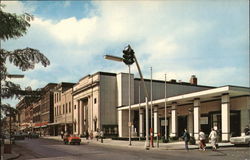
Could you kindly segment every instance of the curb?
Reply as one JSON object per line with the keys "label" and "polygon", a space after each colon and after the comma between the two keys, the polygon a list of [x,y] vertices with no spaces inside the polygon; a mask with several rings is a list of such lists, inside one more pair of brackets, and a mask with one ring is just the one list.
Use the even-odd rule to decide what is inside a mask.
{"label": "curb", "polygon": [[18,158],[21,157],[22,154],[19,153],[17,156],[6,159],[7,160],[13,160]]}

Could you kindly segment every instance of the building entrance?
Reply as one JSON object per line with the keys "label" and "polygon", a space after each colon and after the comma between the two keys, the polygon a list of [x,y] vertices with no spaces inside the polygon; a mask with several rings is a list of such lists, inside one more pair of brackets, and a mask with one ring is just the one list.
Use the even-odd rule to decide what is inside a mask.
{"label": "building entrance", "polygon": [[176,136],[181,137],[183,135],[184,131],[185,128],[186,130],[188,126],[187,125],[187,116],[178,116],[178,132],[177,130],[178,135]]}
{"label": "building entrance", "polygon": [[[160,136],[163,137],[165,136],[165,118],[160,118]],[[169,137],[169,118],[167,118],[167,124],[166,122],[167,130],[167,137]]]}
{"label": "building entrance", "polygon": [[[230,132],[231,136],[240,136],[241,132],[240,127],[241,129],[240,116],[240,111],[231,110],[230,113]],[[221,121],[221,112],[219,111],[216,112],[211,112],[209,118],[210,116],[210,122],[209,124],[210,128],[215,128],[217,131],[220,137],[221,133],[221,128],[222,130]]]}

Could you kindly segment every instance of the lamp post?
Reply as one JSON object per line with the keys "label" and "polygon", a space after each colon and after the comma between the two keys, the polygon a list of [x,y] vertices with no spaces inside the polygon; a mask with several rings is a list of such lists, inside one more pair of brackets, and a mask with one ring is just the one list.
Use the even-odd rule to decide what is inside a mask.
{"label": "lamp post", "polygon": [[[110,55],[105,55],[104,58],[110,60],[121,62],[135,62],[139,73],[140,75],[141,81],[143,85],[145,97],[146,107],[145,111],[146,109],[146,137],[145,146],[147,150],[149,146],[148,140],[149,140],[148,132],[149,134],[148,121],[148,94],[144,80],[142,73],[140,69],[140,67],[135,55],[134,56],[134,52],[130,46],[128,44],[127,51],[132,52],[133,52],[132,56],[127,57],[130,59],[125,59],[128,58],[123,56],[124,58],[119,57]],[[127,50],[123,50],[124,55],[126,51]]]}
{"label": "lamp post", "polygon": [[128,96],[129,98],[129,144],[131,147],[131,74],[130,65],[128,65],[129,71],[129,82],[128,80],[129,86],[129,92]]}
{"label": "lamp post", "polygon": [[163,104],[165,104],[164,108],[165,114],[165,125],[164,123],[165,127],[165,140],[167,140],[167,107],[166,96],[167,92],[166,94],[166,87],[167,89],[166,84],[166,73],[165,75],[165,93],[164,91],[165,95],[164,97],[165,99],[165,103]]}
{"label": "lamp post", "polygon": [[[132,64],[127,64],[128,66],[129,71],[128,82],[129,87],[128,96],[129,113],[129,120],[128,124],[129,130],[129,143],[130,147],[132,145],[131,142],[131,74],[130,65]],[[107,59],[120,62],[123,62],[124,59],[119,57],[109,55],[105,55],[104,58]],[[122,51],[124,52],[125,55],[126,50]]]}
{"label": "lamp post", "polygon": [[153,101],[152,103],[153,99],[153,95],[152,91],[153,93],[152,84],[152,67],[150,67],[151,78],[150,81],[150,95],[151,105],[150,112],[151,116],[150,114],[151,119],[151,123],[150,127],[151,125],[150,132],[150,137],[151,143],[151,147],[155,147],[154,146],[153,144],[154,144],[153,140],[154,136],[153,123],[153,108],[152,110],[153,106]]}

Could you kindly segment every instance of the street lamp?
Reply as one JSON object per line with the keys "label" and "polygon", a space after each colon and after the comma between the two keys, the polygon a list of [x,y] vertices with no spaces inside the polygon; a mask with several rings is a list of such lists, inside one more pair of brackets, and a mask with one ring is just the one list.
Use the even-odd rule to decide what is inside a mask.
{"label": "street lamp", "polygon": [[[144,80],[142,73],[140,69],[140,67],[135,55],[134,52],[130,46],[129,44],[127,47],[123,52],[124,53],[123,58],[109,55],[105,55],[104,58],[109,60],[113,60],[115,61],[122,62],[122,60],[125,64],[130,65],[134,63],[135,62],[141,79],[143,86],[145,96],[146,108],[146,137],[145,146],[147,150],[149,146],[148,139],[149,141],[148,132],[149,131],[148,124],[148,94]],[[130,81],[130,77],[129,78],[129,83]],[[130,105],[129,109],[131,107]],[[130,73],[128,74],[130,75]],[[130,143],[131,145],[131,142]]]}
{"label": "street lamp", "polygon": [[129,124],[128,122],[129,130],[129,144],[131,147],[131,72],[130,68],[131,62],[133,63],[132,61],[130,62],[125,61],[128,60],[130,57],[131,59],[133,55],[130,55],[129,51],[128,49],[132,49],[128,47],[127,49],[128,50],[123,50],[124,56],[123,56],[124,58],[114,56],[110,55],[105,55],[104,58],[110,60],[121,62],[125,62],[126,65],[127,63],[129,70],[129,78],[128,76],[129,81],[128,79],[129,85],[128,83],[129,87],[129,91],[128,95],[129,99],[128,101],[129,105]]}
{"label": "street lamp", "polygon": [[104,58],[108,60],[118,61],[119,62],[123,62],[123,58],[115,56],[109,55],[104,55]]}

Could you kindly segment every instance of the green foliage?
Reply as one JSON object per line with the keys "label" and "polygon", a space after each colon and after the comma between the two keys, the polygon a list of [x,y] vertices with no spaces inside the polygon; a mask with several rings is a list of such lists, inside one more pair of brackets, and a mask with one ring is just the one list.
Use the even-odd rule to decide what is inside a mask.
{"label": "green foliage", "polygon": [[23,36],[27,31],[28,27],[30,27],[29,21],[30,22],[33,18],[34,17],[26,13],[21,15],[18,15],[10,13],[2,12],[4,11],[0,10],[0,39],[5,40],[7,40],[11,38],[17,38]]}
{"label": "green foliage", "polygon": [[[49,59],[40,52],[39,50],[27,47],[23,49],[17,49],[13,51],[10,51],[0,48],[0,69],[1,91],[0,98],[10,98],[24,96],[28,96],[32,99],[37,99],[41,95],[41,91],[32,91],[31,89],[25,90],[21,90],[20,85],[14,83],[6,80],[6,78],[8,75],[6,64],[7,61],[16,66],[21,70],[25,71],[29,69],[34,69],[35,65],[39,63],[46,68],[50,63]],[[3,6],[4,5],[0,4],[0,43],[1,45],[1,40],[5,41],[7,40],[24,36],[27,32],[27,31],[30,26],[30,21],[35,18],[31,15],[26,13],[19,15],[13,13],[9,13],[2,11]],[[4,105],[2,105],[2,109],[4,109]]]}

